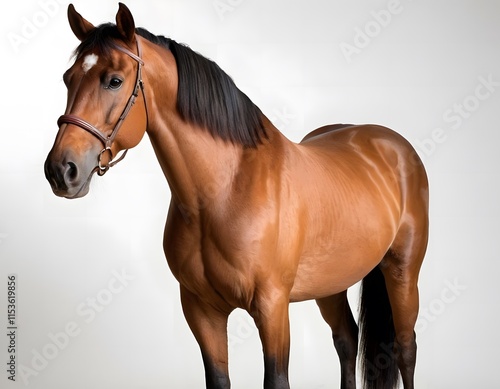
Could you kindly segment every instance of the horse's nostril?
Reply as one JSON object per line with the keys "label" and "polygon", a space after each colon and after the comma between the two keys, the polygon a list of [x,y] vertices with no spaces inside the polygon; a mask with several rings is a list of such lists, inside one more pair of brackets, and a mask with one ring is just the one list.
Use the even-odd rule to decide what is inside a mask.
{"label": "horse's nostril", "polygon": [[46,177],[52,187],[58,189],[62,189],[66,188],[66,184],[64,180],[64,172],[61,165],[48,159],[47,158],[44,168]]}
{"label": "horse's nostril", "polygon": [[71,182],[77,179],[78,177],[78,169],[75,163],[71,162],[68,162],[67,164],[67,168],[65,176],[66,176],[68,182]]}

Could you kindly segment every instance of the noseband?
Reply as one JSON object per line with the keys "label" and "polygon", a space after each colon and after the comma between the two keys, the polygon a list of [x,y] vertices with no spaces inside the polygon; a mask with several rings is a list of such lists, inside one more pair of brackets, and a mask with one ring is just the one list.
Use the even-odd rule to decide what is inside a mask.
{"label": "noseband", "polygon": [[[92,173],[97,171],[98,175],[102,176],[108,171],[110,167],[114,166],[124,158],[128,150],[125,150],[120,157],[113,161],[111,146],[122,124],[136,100],[140,89],[142,93],[146,110],[147,117],[146,99],[144,93],[144,85],[142,79],[142,66],[145,64],[141,58],[141,47],[139,41],[136,36],[137,51],[137,55],[122,46],[114,45],[116,49],[126,54],[138,63],[137,70],[136,83],[133,91],[123,111],[109,136],[107,136],[101,131],[91,124],[75,115],[71,114],[66,114],[59,117],[57,124],[59,127],[63,124],[73,124],[85,130],[95,136],[102,142],[104,147],[100,152],[98,156],[98,164]],[[110,152],[110,161],[104,165],[101,162],[102,155],[106,152]]]}

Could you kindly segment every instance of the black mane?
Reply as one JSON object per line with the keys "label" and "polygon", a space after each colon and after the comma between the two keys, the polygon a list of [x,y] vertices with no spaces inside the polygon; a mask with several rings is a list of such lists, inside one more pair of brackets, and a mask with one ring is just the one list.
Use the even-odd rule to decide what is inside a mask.
{"label": "black mane", "polygon": [[[184,120],[207,129],[213,136],[248,147],[256,147],[266,136],[266,132],[262,122],[262,113],[245,94],[238,89],[231,78],[214,62],[193,51],[188,47],[163,36],[157,36],[142,28],[137,28],[136,33],[140,36],[171,51],[177,63],[178,79],[177,110]],[[109,54],[113,49],[112,40],[123,39],[114,24],[108,23],[96,27],[82,43],[74,50],[77,57],[87,51],[96,48],[104,55]]]}

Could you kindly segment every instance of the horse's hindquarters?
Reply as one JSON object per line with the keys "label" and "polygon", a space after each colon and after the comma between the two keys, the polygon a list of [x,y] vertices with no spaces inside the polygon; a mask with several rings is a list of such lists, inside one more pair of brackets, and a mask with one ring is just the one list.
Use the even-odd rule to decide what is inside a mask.
{"label": "horse's hindquarters", "polygon": [[333,131],[321,130],[317,136],[306,137],[306,142],[298,146],[299,152],[293,177],[299,182],[293,182],[304,211],[302,219],[303,247],[299,260],[297,274],[291,294],[292,301],[324,297],[343,291],[360,280],[380,263],[398,235],[401,224],[408,216],[409,208],[427,214],[427,200],[421,196],[427,189],[424,169],[414,150],[406,140],[391,130],[377,126],[353,126],[341,128],[332,127]]}

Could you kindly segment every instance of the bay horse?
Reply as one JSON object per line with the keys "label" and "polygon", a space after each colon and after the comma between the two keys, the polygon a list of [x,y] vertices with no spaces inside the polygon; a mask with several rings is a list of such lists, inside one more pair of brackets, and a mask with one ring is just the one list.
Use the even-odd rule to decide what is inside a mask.
{"label": "bay horse", "polygon": [[80,43],[75,52],[75,62],[62,76],[69,92],[65,114],[58,119],[59,131],[45,163],[45,174],[55,195],[70,198],[86,196],[93,174],[103,175],[124,156],[123,152],[137,145],[146,131],[171,190],[171,201],[164,234],[164,250],[170,269],[178,281],[184,316],[200,347],[207,388],[229,388],[227,332],[228,315],[237,307],[246,310],[254,320],[264,349],[264,388],[289,388],[288,371],[290,339],[288,303],[315,299],[322,315],[331,328],[334,345],[338,353],[341,367],[341,388],[355,388],[358,347],[358,328],[347,300],[347,289],[362,279],[360,306],[360,355],[365,388],[396,388],[401,375],[404,389],[413,389],[416,358],[415,326],[418,309],[418,276],[428,241],[428,182],[423,165],[412,146],[398,133],[377,125],[329,125],[311,132],[298,144],[287,139],[215,63],[174,40],[137,28],[130,10],[120,3],[115,24],[92,25],[70,5],[67,12],[70,26]]}

